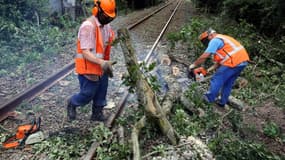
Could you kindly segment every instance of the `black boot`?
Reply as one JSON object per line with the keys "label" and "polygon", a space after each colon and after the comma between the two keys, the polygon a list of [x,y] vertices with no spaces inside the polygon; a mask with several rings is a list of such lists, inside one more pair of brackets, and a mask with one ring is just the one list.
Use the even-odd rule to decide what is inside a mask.
{"label": "black boot", "polygon": [[105,116],[104,118],[103,110],[103,106],[97,107],[99,106],[92,106],[92,111],[91,120],[94,121],[101,121],[102,122],[106,120]]}
{"label": "black boot", "polygon": [[70,101],[70,97],[67,101],[67,113],[68,121],[72,121],[76,119],[76,106],[72,105]]}

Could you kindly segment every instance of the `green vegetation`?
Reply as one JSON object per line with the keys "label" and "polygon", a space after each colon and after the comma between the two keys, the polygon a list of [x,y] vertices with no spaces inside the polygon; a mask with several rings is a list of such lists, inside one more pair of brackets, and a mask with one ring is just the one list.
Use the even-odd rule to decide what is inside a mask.
{"label": "green vegetation", "polygon": [[276,160],[281,160],[281,158],[271,153],[267,150],[266,150],[264,146],[260,144],[253,143],[249,141],[245,141],[240,139],[233,133],[229,132],[226,132],[214,138],[209,144],[210,149],[215,153],[216,159],[221,160],[226,160],[230,159],[234,160],[239,159],[257,159]]}
{"label": "green vegetation", "polygon": [[[50,64],[54,62],[54,58],[68,49],[74,42],[76,32],[75,30],[78,25],[78,22],[71,21],[67,15],[60,17],[57,22],[61,24],[61,27],[51,24],[51,17],[48,17],[48,1],[33,1],[35,0],[27,1],[22,0],[16,1],[1,0],[0,31],[0,57],[1,55],[0,63],[1,67],[0,72],[0,76],[5,76],[16,77],[20,75],[22,76],[26,75],[25,80],[26,78],[27,83],[32,84],[35,82],[34,75],[35,69],[44,68],[46,64]],[[71,57],[73,53],[67,52],[67,53]]]}
{"label": "green vegetation", "polygon": [[[237,1],[225,0],[221,1],[213,0],[203,1],[193,0],[195,4],[207,13],[221,14],[217,16],[208,15],[191,17],[191,23],[184,26],[180,32],[168,34],[172,47],[180,40],[187,46],[190,53],[188,58],[191,62],[202,53],[204,48],[197,39],[198,35],[210,26],[221,33],[231,35],[240,41],[248,51],[251,59],[255,63],[249,65],[241,76],[247,79],[249,83],[247,87],[232,91],[233,95],[251,105],[255,105],[269,99],[273,100],[276,105],[284,108],[285,100],[285,82],[284,64],[280,65],[275,61],[285,62],[284,10],[284,2],[280,0],[271,1],[267,0],[247,0]],[[37,66],[45,62],[52,62],[54,56],[66,50],[68,45],[73,45],[76,32],[76,26],[80,23],[71,21],[66,15],[58,18],[57,25],[52,24],[47,16],[46,1],[32,1],[19,0],[15,1],[1,0],[0,5],[1,12],[0,19],[0,66],[0,76],[8,76],[15,77],[25,72],[28,83],[34,83],[33,74],[25,69]],[[200,97],[196,96],[197,84],[193,84],[186,93],[187,97],[194,103],[197,108],[203,111],[203,115],[190,114],[177,102],[174,107],[175,111],[170,117],[170,122],[179,134],[186,137],[191,135],[199,137],[207,136],[207,144],[218,159],[285,159],[268,151],[264,145],[253,140],[245,139],[244,132],[251,132],[258,133],[256,126],[248,126],[244,124],[239,111],[230,110],[222,117],[213,111],[213,106],[203,103]],[[97,149],[96,159],[124,159],[131,156],[131,150],[129,142],[121,143],[109,129],[101,124],[85,133],[67,131],[63,134],[52,136],[41,143],[33,145],[34,158],[45,156],[49,159],[78,159],[84,154],[93,141],[103,142]],[[117,119],[117,123],[125,128],[126,136],[129,136],[133,124],[144,114],[141,105],[137,111],[134,107],[126,109],[125,116]],[[280,143],[285,143],[284,137],[278,125],[272,121],[268,121],[262,128],[263,134],[270,139],[280,140]],[[161,143],[160,135],[154,126],[148,126],[142,131],[144,135],[140,142],[145,143],[156,138]],[[158,90],[157,79],[147,73],[153,69],[155,64],[146,67],[141,63],[150,84],[154,90]],[[159,154],[164,154],[167,149],[167,145],[154,143],[151,148],[144,148],[146,152],[150,149]],[[127,77],[124,82],[125,85],[133,85]],[[2,143],[5,138],[1,132],[0,139]],[[42,106],[36,106],[36,112],[41,110]],[[7,131],[1,125],[0,131]],[[42,19],[38,21],[36,12]],[[88,112],[85,106],[82,112]],[[210,65],[210,59],[205,65]],[[234,17],[229,20],[227,16]]]}
{"label": "green vegetation", "polygon": [[[157,63],[152,63],[147,66],[148,65],[144,62],[141,62],[138,67],[140,68],[144,76],[146,76],[146,80],[150,86],[154,91],[159,91],[160,87],[160,84],[158,82],[157,77],[151,74],[150,72],[155,68],[156,64]],[[130,76],[131,75],[125,75],[123,78],[123,82],[122,84],[129,87],[129,91],[132,93],[136,92],[135,91],[135,85],[136,85]],[[132,72],[133,74],[136,69],[135,66],[131,66],[133,67],[132,70],[133,70]],[[133,76],[132,74],[132,77],[136,77],[138,76]]]}
{"label": "green vegetation", "polygon": [[[195,60],[204,50],[204,48],[197,38],[200,34],[209,27],[216,29],[219,33],[231,35],[240,41],[248,51],[251,59],[255,63],[249,65],[242,74],[241,76],[246,78],[249,82],[248,86],[239,90],[237,92],[233,91],[233,95],[251,105],[257,104],[273,97],[277,106],[283,107],[284,101],[283,97],[285,96],[285,89],[284,80],[285,74],[283,71],[284,65],[279,65],[273,62],[276,60],[280,60],[274,57],[284,57],[285,51],[281,48],[285,47],[285,41],[276,41],[269,37],[263,37],[255,31],[255,27],[243,21],[239,23],[226,19],[217,18],[212,16],[198,16],[196,17],[192,17],[191,24],[184,26],[180,32],[169,34],[168,39],[172,42],[172,46],[179,39],[185,42],[189,50],[189,61]],[[210,66],[212,60],[208,60],[205,66]],[[223,23],[232,24],[227,27],[224,27]]]}
{"label": "green vegetation", "polygon": [[[241,0],[237,1],[227,0],[192,0],[195,5],[203,11],[208,13],[221,14],[222,16],[231,17],[231,19],[240,22],[245,20],[246,22],[251,24],[255,26],[257,31],[263,34],[269,35],[271,38],[275,37],[276,40],[285,39],[281,37],[284,36],[285,32],[284,28],[285,22],[285,14],[284,10],[285,6],[285,2],[282,0]],[[226,24],[228,23],[223,23]]]}
{"label": "green vegetation", "polygon": [[[78,128],[66,128],[64,134],[60,133],[55,133],[48,138],[48,140],[41,142],[43,143],[33,145],[34,158],[37,159],[43,152],[47,159],[64,159],[77,160],[85,154],[85,151],[89,149],[88,146],[90,146],[93,141],[98,142],[101,144],[96,150],[96,155],[95,159],[101,160],[106,159],[123,159],[129,155],[130,149],[128,144],[120,144],[116,138],[114,138],[114,134],[107,128],[102,124],[100,124],[94,128],[90,128],[90,132],[83,134],[81,132]],[[112,139],[109,137],[113,137]]]}
{"label": "green vegetation", "polygon": [[[173,49],[177,41],[181,41],[188,46],[189,53],[188,57],[190,62],[194,60],[203,53],[204,49],[201,42],[198,41],[198,35],[210,27],[220,33],[229,35],[239,40],[245,47],[248,51],[251,59],[254,62],[248,66],[241,76],[247,79],[249,82],[247,86],[233,91],[232,95],[244,101],[250,105],[260,105],[265,101],[270,99],[278,106],[284,108],[284,101],[281,97],[285,97],[285,87],[284,83],[285,79],[284,64],[279,62],[284,62],[285,55],[284,30],[284,21],[277,24],[270,23],[271,20],[261,16],[250,16],[251,7],[257,3],[260,5],[269,5],[269,3],[265,3],[266,0],[258,2],[254,0],[250,1],[199,1],[197,0],[193,2],[202,10],[206,12],[203,16],[192,16],[190,24],[185,25],[180,32],[168,34],[168,38]],[[184,110],[178,109],[172,119],[172,123],[180,134],[185,135],[201,135],[208,134],[212,135],[208,145],[215,155],[217,159],[281,159],[285,157],[280,157],[269,151],[260,141],[256,141],[244,137],[244,133],[259,132],[252,126],[247,126],[243,121],[241,112],[233,110],[227,112],[225,117],[221,117],[217,115],[206,105],[200,102],[200,98],[193,96],[197,86],[192,85],[187,94],[196,107],[201,109],[205,112],[206,116],[200,117],[197,115],[188,116]],[[275,122],[268,122],[263,127],[263,134],[271,138],[282,139],[280,128]],[[267,17],[278,16],[273,14],[273,10],[281,6],[274,5],[266,10],[261,10],[262,13],[256,13],[253,15],[262,15],[268,11]],[[274,33],[267,30],[268,25],[276,29]],[[212,62],[209,59],[204,66],[209,67]],[[236,17],[242,15],[236,9],[237,7],[246,17]],[[258,24],[252,22],[250,18],[262,22]],[[234,6],[235,9],[230,10],[229,8]],[[227,18],[229,14],[233,19]],[[214,15],[208,14],[208,12],[216,14]],[[276,0],[273,4],[278,4]],[[267,23],[267,26],[261,25]],[[219,8],[222,10],[215,10]]]}
{"label": "green vegetation", "polygon": [[279,127],[276,123],[272,122],[267,122],[269,123],[266,123],[263,129],[263,131],[265,135],[271,138],[275,138],[279,136],[280,135],[280,131]]}
{"label": "green vegetation", "polygon": [[[172,119],[176,130],[182,135],[188,136],[191,135],[198,136],[205,135],[211,135],[208,145],[214,154],[217,160],[218,159],[224,160],[229,159],[273,159],[277,160],[282,158],[276,155],[271,152],[260,142],[255,142],[251,140],[246,139],[242,136],[244,132],[250,132],[254,129],[246,128],[241,117],[242,112],[237,111],[232,109],[227,111],[227,113],[224,113],[222,117],[215,112],[213,112],[213,106],[209,107],[207,104],[202,105],[198,103],[199,97],[189,97],[197,106],[205,112],[205,116],[199,116],[195,115],[189,116],[184,111],[180,109],[176,110],[176,113]],[[277,136],[279,133],[278,127],[275,123],[271,123],[265,126],[264,131],[265,134],[273,136]],[[193,88],[188,91],[189,92],[193,92]]]}

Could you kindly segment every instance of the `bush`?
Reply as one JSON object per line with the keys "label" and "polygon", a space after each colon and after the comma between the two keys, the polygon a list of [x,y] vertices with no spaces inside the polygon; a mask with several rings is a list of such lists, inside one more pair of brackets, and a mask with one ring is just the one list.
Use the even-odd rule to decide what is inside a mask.
{"label": "bush", "polygon": [[272,122],[269,122],[264,126],[263,131],[265,135],[271,138],[276,138],[278,135],[279,137],[280,131],[279,127],[276,123]]}
{"label": "bush", "polygon": [[[284,22],[285,12],[281,9],[285,7],[285,2],[280,0],[242,0],[238,1],[226,0],[223,2],[224,8],[224,14],[234,19],[239,22],[242,19],[249,23],[254,25],[261,33],[264,33],[268,35],[276,35],[283,34],[284,36],[284,28],[283,28],[285,24]],[[277,37],[280,38],[282,37]]]}
{"label": "bush", "polygon": [[203,10],[209,11],[209,13],[221,13],[234,20],[238,22],[244,20],[248,23],[253,24],[261,34],[265,34],[273,38],[281,39],[282,36],[275,36],[278,35],[285,35],[285,10],[284,12],[285,4],[285,0],[238,0],[240,1],[225,0],[221,1],[217,0],[192,0],[197,7],[202,7],[202,11]]}

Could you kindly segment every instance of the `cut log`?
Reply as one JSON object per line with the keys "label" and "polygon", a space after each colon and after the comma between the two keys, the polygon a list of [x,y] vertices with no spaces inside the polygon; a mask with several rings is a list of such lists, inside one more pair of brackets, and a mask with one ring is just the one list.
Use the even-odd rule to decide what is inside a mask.
{"label": "cut log", "polygon": [[229,96],[228,104],[234,108],[235,108],[239,110],[243,110],[245,107],[245,103],[238,99],[232,96]]}
{"label": "cut log", "polygon": [[166,94],[163,100],[161,105],[165,114],[169,114],[172,108],[173,104],[173,103],[178,102],[182,92],[182,89],[177,81],[173,75],[168,75],[170,76],[165,77],[165,79],[168,85],[169,90]]}

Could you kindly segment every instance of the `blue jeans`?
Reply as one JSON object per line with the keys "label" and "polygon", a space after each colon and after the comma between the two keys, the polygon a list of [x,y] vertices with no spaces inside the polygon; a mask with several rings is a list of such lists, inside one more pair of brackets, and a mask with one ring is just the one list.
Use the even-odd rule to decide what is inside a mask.
{"label": "blue jeans", "polygon": [[79,82],[80,86],[80,92],[76,94],[71,97],[70,102],[73,106],[83,106],[87,104],[92,100],[93,102],[93,106],[101,107],[106,106],[106,99],[108,84],[108,76],[104,74],[98,81],[92,81],[88,80],[85,76],[82,75],[78,75]]}
{"label": "blue jeans", "polygon": [[246,66],[247,65],[241,65],[243,66],[238,66],[233,68],[225,66],[220,66],[217,71],[213,76],[210,82],[210,87],[209,91],[205,94],[206,97],[208,102],[214,102],[219,93],[220,89],[221,91],[221,98],[220,103],[221,105],[225,105],[228,101],[231,91],[235,81],[238,77],[242,71]]}

